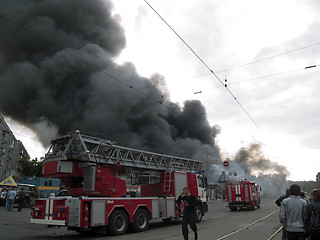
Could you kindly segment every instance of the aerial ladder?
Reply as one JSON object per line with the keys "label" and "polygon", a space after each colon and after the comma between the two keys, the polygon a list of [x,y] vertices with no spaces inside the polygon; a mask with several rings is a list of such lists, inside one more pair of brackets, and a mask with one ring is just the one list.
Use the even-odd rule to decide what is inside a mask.
{"label": "aerial ladder", "polygon": [[[44,175],[48,177],[60,177],[72,195],[120,196],[125,194],[125,185],[123,181],[131,181],[132,184],[143,184],[144,182],[136,182],[132,181],[132,173],[134,173],[134,180],[143,178],[139,177],[149,172],[149,180],[163,176],[163,192],[170,192],[173,179],[172,172],[181,172],[198,173],[202,171],[202,161],[161,154],[129,148],[116,145],[114,142],[100,138],[82,134],[78,130],[65,136],[57,138],[51,142],[51,146],[44,160]],[[117,177],[119,173],[123,175],[122,179]],[[145,181],[145,185],[151,182]]]}
{"label": "aerial ladder", "polygon": [[[60,178],[62,182],[70,193],[70,197],[59,197],[47,199],[38,199],[32,211],[31,223],[63,226],[67,226],[69,230],[81,231],[85,229],[103,229],[115,235],[124,234],[131,223],[134,232],[147,230],[150,219],[159,219],[168,220],[181,217],[183,212],[183,205],[179,205],[176,200],[184,187],[188,186],[191,193],[198,198],[196,208],[197,220],[201,221],[202,217],[208,210],[206,195],[206,179],[202,173],[202,161],[149,152],[120,146],[109,140],[83,134],[79,131],[75,131],[67,135],[52,140],[50,148],[44,159],[44,176]],[[133,185],[139,185],[139,192],[133,197],[127,198],[127,192]]]}

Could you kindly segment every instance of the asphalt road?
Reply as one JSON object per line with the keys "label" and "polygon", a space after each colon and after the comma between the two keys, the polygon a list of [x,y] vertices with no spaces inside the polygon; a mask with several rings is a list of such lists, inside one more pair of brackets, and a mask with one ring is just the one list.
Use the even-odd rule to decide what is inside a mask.
{"label": "asphalt road", "polygon": [[[199,232],[199,240],[227,239],[231,240],[235,239],[239,240],[258,239],[269,239],[271,235],[280,228],[278,213],[279,207],[276,206],[273,200],[264,199],[261,204],[261,208],[253,211],[243,211],[231,212],[226,206],[227,202],[214,202],[209,204],[209,212],[204,216],[203,221],[197,224]],[[89,233],[79,234],[75,232],[66,230],[66,228],[53,227],[49,228],[43,225],[29,224],[30,214],[30,209],[26,208],[21,212],[17,212],[16,207],[13,212],[7,212],[4,207],[0,207],[0,239],[7,240],[31,240],[39,239],[48,240],[52,239],[67,240],[71,239],[106,240],[116,239],[119,240],[139,239],[140,240],[183,239],[181,232],[181,220],[175,220],[167,224],[161,221],[152,221],[147,231],[139,233],[128,232],[127,234],[119,236],[113,236]],[[281,240],[281,232],[271,239],[274,240]],[[189,239],[193,239],[193,234],[191,231]]]}

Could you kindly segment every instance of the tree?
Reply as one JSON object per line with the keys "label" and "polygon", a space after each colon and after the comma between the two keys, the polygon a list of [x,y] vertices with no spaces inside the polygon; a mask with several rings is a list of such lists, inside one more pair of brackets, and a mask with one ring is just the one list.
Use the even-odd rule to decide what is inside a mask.
{"label": "tree", "polygon": [[43,176],[42,172],[43,164],[43,159],[38,160],[37,158],[30,160],[30,159],[26,157],[22,157],[19,161],[19,165],[18,170],[23,176],[32,176],[41,177]]}

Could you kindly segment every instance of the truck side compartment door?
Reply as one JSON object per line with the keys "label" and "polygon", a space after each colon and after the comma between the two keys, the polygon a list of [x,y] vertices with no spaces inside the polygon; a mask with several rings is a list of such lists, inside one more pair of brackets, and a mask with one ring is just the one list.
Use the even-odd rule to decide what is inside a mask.
{"label": "truck side compartment door", "polygon": [[198,191],[198,195],[197,197],[203,202],[207,202],[206,195],[207,195],[206,190],[205,184],[205,180],[203,175],[197,174],[197,179]]}

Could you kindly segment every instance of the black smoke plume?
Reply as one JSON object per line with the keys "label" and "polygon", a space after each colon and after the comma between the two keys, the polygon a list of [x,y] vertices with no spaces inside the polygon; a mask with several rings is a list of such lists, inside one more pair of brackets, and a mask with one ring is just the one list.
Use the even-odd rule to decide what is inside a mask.
{"label": "black smoke plume", "polygon": [[61,135],[76,129],[81,131],[98,133],[121,145],[152,151],[192,158],[201,159],[205,156],[220,160],[220,150],[213,142],[218,130],[207,121],[205,107],[198,101],[186,101],[182,107],[169,101],[169,96],[162,76],[155,74],[149,78],[144,78],[138,75],[132,63],[116,64],[114,60],[125,46],[126,42],[124,30],[112,14],[112,2],[103,0],[27,0],[1,0],[0,5],[0,64],[0,111],[5,115],[35,130],[43,144],[47,146],[54,135]]}
{"label": "black smoke plume", "polygon": [[[223,169],[221,162],[220,151],[214,140],[220,130],[208,123],[205,107],[198,101],[186,101],[183,107],[169,101],[169,94],[166,90],[164,78],[158,74],[145,78],[138,75],[133,64],[129,62],[119,66],[114,60],[126,45],[124,30],[112,13],[112,2],[104,0],[0,0],[0,112],[5,115],[34,130],[45,147],[55,137],[77,129],[84,132],[98,133],[106,138],[125,146],[173,155],[204,160],[208,163],[207,168],[212,173],[208,179],[217,181]],[[241,148],[230,167],[234,166],[242,180],[244,171],[249,174],[255,170],[277,169],[281,176],[286,174],[286,169],[257,154],[260,150],[254,145],[248,149]]]}

